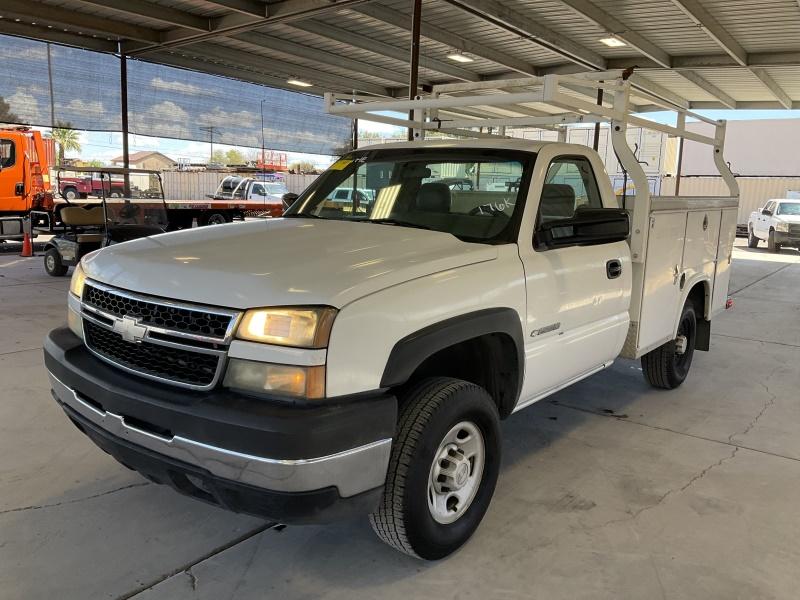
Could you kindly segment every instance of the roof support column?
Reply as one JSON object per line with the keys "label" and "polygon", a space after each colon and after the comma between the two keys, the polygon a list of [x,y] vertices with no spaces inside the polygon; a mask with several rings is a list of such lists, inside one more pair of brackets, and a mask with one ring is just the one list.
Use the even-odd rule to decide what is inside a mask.
{"label": "roof support column", "polygon": [[[409,99],[412,100],[417,96],[418,86],[421,22],[422,0],[414,0],[412,19],[411,40],[410,70]],[[414,137],[414,129],[408,128],[408,141],[413,141]],[[414,110],[409,111],[409,120],[415,120]]]}
{"label": "roof support column", "polygon": [[[129,134],[128,107],[128,92],[127,69],[127,57],[121,50],[119,54],[120,60],[120,105],[121,117],[123,166],[126,170],[130,167],[129,154],[129,145],[128,140]],[[130,197],[130,177],[128,173],[124,173],[124,195],[126,198]]]}

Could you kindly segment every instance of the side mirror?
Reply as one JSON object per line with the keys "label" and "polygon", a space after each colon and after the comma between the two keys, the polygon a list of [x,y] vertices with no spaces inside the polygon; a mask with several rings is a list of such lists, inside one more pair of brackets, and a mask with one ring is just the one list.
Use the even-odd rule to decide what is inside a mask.
{"label": "side mirror", "polygon": [[25,193],[24,184],[23,182],[19,182],[15,184],[14,193],[17,196],[24,196]]}
{"label": "side mirror", "polygon": [[283,204],[285,209],[291,207],[294,202],[295,202],[300,195],[290,192],[283,195],[282,198]]}
{"label": "side mirror", "polygon": [[768,209],[764,208],[761,212],[762,215],[771,216],[772,216],[773,212]]}
{"label": "side mirror", "polygon": [[561,219],[541,224],[535,238],[537,247],[550,249],[578,245],[583,246],[617,242],[626,240],[630,234],[630,223],[627,211],[615,208],[588,209],[578,209],[572,218]]}

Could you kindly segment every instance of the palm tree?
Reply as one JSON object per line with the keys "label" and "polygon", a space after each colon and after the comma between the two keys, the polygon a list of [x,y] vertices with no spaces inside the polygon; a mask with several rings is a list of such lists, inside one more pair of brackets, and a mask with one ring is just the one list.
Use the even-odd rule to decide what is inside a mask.
{"label": "palm tree", "polygon": [[52,129],[50,136],[57,143],[58,149],[58,164],[63,166],[64,160],[65,151],[75,151],[80,152],[81,148],[79,140],[79,135],[77,131],[71,128],[69,123],[58,123],[58,126]]}

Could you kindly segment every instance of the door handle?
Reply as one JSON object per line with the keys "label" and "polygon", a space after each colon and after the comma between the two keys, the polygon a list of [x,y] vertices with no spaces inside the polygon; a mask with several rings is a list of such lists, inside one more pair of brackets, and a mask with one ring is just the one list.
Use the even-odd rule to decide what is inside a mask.
{"label": "door handle", "polygon": [[608,279],[615,279],[620,277],[623,270],[621,261],[617,259],[613,259],[606,262],[606,273]]}

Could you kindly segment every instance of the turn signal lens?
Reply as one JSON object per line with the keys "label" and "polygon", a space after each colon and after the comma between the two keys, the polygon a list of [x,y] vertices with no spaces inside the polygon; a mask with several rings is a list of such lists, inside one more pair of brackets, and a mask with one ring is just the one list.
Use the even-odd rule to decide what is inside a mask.
{"label": "turn signal lens", "polygon": [[331,329],[336,313],[335,308],[277,308],[249,310],[245,314],[237,331],[237,337],[241,339],[263,343],[304,348],[323,348],[327,347]]}
{"label": "turn signal lens", "polygon": [[82,297],[86,277],[80,262],[74,269],[70,284],[70,292],[78,298]]}
{"label": "turn signal lens", "polygon": [[325,397],[325,366],[304,367],[266,363],[239,359],[231,359],[228,366],[224,381],[225,387],[256,392],[265,392],[297,398],[312,399],[320,399]]}

